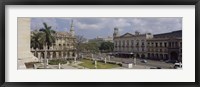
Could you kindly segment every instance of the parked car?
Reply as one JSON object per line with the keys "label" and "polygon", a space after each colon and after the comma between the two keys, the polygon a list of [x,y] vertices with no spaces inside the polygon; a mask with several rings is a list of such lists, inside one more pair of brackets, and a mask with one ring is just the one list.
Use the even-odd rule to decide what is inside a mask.
{"label": "parked car", "polygon": [[163,69],[160,67],[152,67],[149,69]]}
{"label": "parked car", "polygon": [[143,63],[147,63],[147,60],[142,59],[144,60],[140,61]]}
{"label": "parked car", "polygon": [[182,63],[174,63],[174,69],[177,69],[182,68]]}
{"label": "parked car", "polygon": [[163,69],[160,67],[155,67],[158,69]]}
{"label": "parked car", "polygon": [[149,69],[156,69],[158,68],[152,67]]}
{"label": "parked car", "polygon": [[177,63],[179,61],[175,60],[168,60],[164,62],[168,63]]}

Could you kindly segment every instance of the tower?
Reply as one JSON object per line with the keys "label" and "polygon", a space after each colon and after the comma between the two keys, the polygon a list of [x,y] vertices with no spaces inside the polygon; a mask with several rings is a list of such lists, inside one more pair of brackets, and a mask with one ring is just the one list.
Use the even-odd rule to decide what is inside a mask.
{"label": "tower", "polygon": [[73,36],[75,36],[74,27],[73,20],[72,20],[70,28],[70,34]]}
{"label": "tower", "polygon": [[119,36],[119,30],[116,26],[114,29],[113,37],[115,37]]}
{"label": "tower", "polygon": [[136,31],[135,30],[135,35],[140,35],[140,32]]}

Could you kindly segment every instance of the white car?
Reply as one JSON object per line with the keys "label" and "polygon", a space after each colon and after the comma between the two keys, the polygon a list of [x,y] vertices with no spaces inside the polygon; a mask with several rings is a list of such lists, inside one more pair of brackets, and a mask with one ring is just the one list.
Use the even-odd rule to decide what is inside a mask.
{"label": "white car", "polygon": [[144,63],[147,63],[147,60],[143,60],[140,62]]}
{"label": "white car", "polygon": [[182,68],[182,63],[181,62],[179,63],[174,63],[174,68],[177,69]]}

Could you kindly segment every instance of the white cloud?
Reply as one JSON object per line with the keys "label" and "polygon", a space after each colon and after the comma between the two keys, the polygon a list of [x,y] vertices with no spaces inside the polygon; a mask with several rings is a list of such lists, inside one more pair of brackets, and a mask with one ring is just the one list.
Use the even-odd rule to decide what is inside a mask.
{"label": "white cloud", "polygon": [[76,22],[75,25],[78,29],[100,29],[102,27],[97,24],[87,24],[79,22]]}
{"label": "white cloud", "polygon": [[[62,31],[68,30],[70,28],[70,24],[72,19],[74,20],[75,29],[78,33],[83,35],[87,33],[78,30],[88,30],[87,35],[95,31],[89,31],[92,30],[97,30],[96,35],[103,35],[108,36],[112,35],[114,27],[118,27],[121,34],[128,32],[133,33],[134,31],[138,31],[142,33],[147,33],[147,32],[156,34],[159,33],[172,32],[170,31],[181,30],[182,28],[182,18],[180,17],[134,17],[128,17],[120,18],[114,17],[116,18],[104,17],[105,18],[97,17],[93,18],[93,17],[75,17],[71,18],[39,18],[39,19],[34,21],[34,27],[32,27],[37,29],[43,27],[43,22],[47,22],[49,24],[47,25],[53,26],[54,29],[57,29],[57,27]],[[94,37],[96,37],[95,35]]]}

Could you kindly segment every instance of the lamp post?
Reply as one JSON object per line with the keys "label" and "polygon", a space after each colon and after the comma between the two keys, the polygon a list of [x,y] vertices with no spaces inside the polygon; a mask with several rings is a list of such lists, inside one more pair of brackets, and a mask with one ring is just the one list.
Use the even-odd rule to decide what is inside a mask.
{"label": "lamp post", "polygon": [[92,60],[94,60],[93,57],[93,53],[91,54]]}
{"label": "lamp post", "polygon": [[135,56],[134,59],[134,64],[136,67],[137,60]]}
{"label": "lamp post", "polygon": [[95,59],[94,63],[95,65],[95,69],[97,69],[97,61]]}

